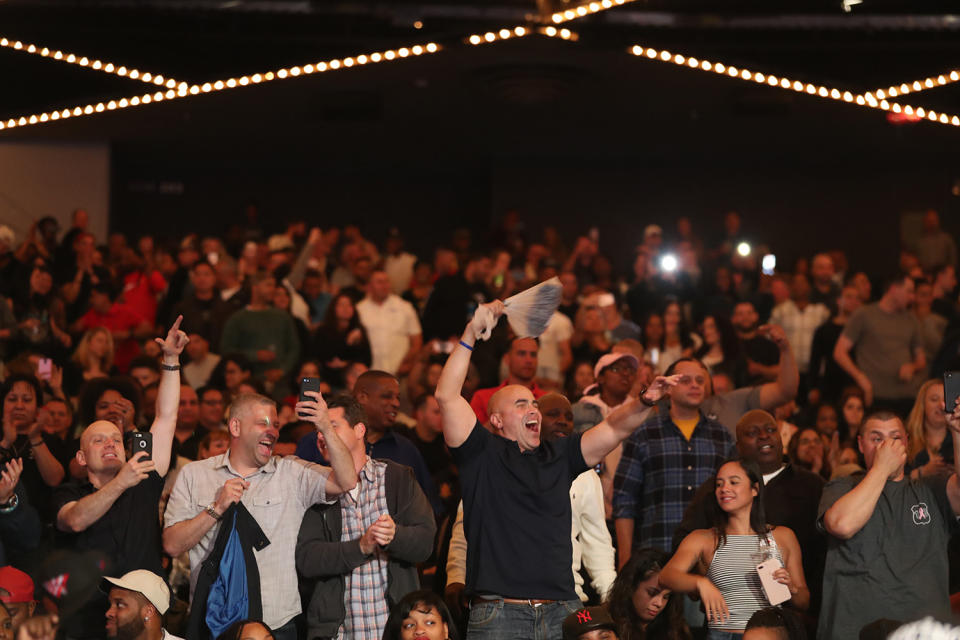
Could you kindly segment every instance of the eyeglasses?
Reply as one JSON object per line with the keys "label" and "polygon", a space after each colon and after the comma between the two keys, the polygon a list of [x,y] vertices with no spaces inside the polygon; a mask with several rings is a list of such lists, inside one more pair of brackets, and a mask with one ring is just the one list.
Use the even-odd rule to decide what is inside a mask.
{"label": "eyeglasses", "polygon": [[628,364],[618,364],[610,365],[604,370],[607,371],[623,375],[629,375],[634,373],[638,370],[636,368]]}

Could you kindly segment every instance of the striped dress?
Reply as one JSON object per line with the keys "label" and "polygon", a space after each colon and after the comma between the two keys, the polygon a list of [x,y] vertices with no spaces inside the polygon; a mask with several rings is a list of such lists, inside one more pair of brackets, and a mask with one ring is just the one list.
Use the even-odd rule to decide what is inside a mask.
{"label": "striped dress", "polygon": [[766,542],[757,534],[739,535],[726,535],[726,542],[716,549],[706,576],[721,593],[731,616],[724,622],[710,623],[711,628],[743,631],[753,613],[769,605],[756,569],[757,565],[769,557],[775,557],[784,565],[783,559],[771,532],[767,536]]}

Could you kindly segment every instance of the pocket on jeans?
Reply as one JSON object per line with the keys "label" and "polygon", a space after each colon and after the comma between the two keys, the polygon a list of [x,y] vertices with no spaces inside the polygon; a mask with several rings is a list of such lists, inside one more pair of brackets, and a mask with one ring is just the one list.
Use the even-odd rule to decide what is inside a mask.
{"label": "pocket on jeans", "polygon": [[480,627],[491,623],[498,617],[502,608],[502,601],[498,600],[471,605],[469,615],[469,626],[474,627]]}

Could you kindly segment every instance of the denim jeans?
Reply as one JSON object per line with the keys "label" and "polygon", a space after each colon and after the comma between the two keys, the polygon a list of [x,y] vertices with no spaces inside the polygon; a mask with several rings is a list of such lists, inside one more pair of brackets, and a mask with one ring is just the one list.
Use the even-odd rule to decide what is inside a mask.
{"label": "denim jeans", "polygon": [[493,599],[470,605],[469,622],[466,636],[468,640],[562,640],[562,623],[567,616],[583,608],[583,604],[578,600],[561,601],[539,605],[505,603],[502,599]]}

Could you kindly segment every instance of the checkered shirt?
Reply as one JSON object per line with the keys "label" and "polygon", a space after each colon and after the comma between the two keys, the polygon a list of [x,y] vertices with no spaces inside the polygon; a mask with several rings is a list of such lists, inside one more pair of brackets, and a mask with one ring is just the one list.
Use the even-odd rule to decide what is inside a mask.
{"label": "checkered shirt", "polygon": [[[344,602],[346,615],[337,637],[352,640],[380,640],[389,614],[386,596],[388,585],[388,554],[378,546],[367,561],[345,576]],[[341,541],[346,542],[359,539],[381,514],[388,513],[385,485],[386,463],[368,458],[359,475],[357,488],[353,491],[339,496],[342,513],[342,530]]]}
{"label": "checkered shirt", "polygon": [[729,431],[718,422],[701,415],[689,442],[671,419],[667,407],[660,407],[632,434],[623,442],[623,454],[615,475],[613,502],[613,514],[615,518],[631,518],[635,520],[633,539],[635,547],[650,546],[670,552],[674,529],[680,524],[685,509],[699,486],[716,472],[722,462],[734,453],[734,441]]}

